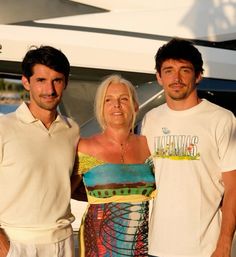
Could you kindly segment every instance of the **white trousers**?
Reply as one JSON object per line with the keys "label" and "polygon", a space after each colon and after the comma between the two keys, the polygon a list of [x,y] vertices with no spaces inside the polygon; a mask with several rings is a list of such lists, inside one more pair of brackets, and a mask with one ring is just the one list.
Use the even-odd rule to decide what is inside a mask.
{"label": "white trousers", "polygon": [[50,244],[41,244],[37,245],[31,244],[25,244],[14,241],[10,241],[10,248],[7,256],[5,257],[73,257],[75,256],[74,251],[74,243],[73,234],[72,236],[62,241],[56,243]]}

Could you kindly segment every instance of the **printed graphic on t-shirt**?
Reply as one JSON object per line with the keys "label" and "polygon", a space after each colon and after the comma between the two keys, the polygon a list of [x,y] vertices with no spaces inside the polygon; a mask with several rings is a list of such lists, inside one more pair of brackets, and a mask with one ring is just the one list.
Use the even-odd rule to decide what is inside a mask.
{"label": "printed graphic on t-shirt", "polygon": [[166,158],[176,160],[199,160],[200,158],[200,154],[198,151],[198,145],[199,139],[197,136],[185,135],[164,135],[162,136],[158,136],[154,138],[154,157],[162,158]]}

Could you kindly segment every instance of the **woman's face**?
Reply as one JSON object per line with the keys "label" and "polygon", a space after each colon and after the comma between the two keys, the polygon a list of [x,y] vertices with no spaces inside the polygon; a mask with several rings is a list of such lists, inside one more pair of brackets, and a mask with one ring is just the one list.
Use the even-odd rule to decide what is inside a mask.
{"label": "woman's face", "polygon": [[132,105],[130,101],[130,98],[128,89],[126,85],[119,83],[113,83],[108,86],[105,96],[104,103],[104,113],[103,113],[106,126],[107,127],[111,126],[114,127],[128,127],[130,128],[132,121],[133,114],[132,109]]}

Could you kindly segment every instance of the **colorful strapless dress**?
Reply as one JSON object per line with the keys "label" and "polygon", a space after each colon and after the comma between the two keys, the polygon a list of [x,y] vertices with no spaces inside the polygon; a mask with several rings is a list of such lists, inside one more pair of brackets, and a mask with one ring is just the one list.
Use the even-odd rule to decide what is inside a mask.
{"label": "colorful strapless dress", "polygon": [[79,168],[78,173],[83,176],[83,181],[85,186],[89,204],[86,212],[82,220],[80,232],[80,244],[81,256],[90,257],[99,257],[148,256],[148,230],[149,208],[149,201],[155,194],[155,180],[151,163],[148,161],[142,164],[116,164],[106,163],[87,154],[79,153]]}

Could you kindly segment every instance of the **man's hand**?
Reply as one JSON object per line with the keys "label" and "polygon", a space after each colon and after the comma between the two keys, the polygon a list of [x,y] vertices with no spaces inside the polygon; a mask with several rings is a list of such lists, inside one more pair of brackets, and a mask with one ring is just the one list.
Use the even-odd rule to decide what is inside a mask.
{"label": "man's hand", "polygon": [[10,246],[10,244],[6,235],[2,229],[0,229],[0,257],[6,257],[8,253]]}

